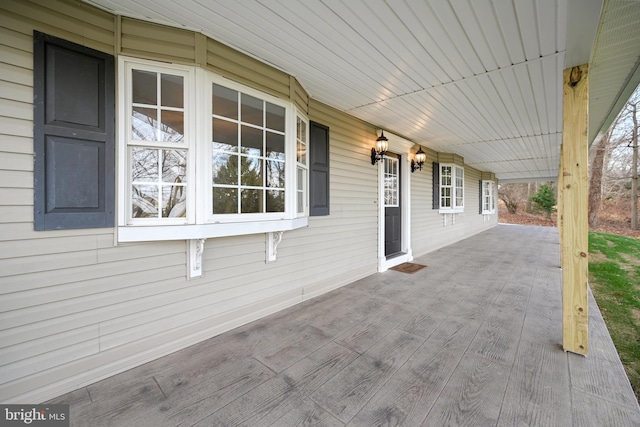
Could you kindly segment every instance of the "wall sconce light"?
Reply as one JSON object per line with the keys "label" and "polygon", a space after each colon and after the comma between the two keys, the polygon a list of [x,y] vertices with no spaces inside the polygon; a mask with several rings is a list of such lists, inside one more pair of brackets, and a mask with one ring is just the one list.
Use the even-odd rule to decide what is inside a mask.
{"label": "wall sconce light", "polygon": [[371,162],[373,166],[380,160],[382,160],[382,158],[388,149],[388,144],[389,146],[388,140],[384,135],[384,131],[382,131],[380,136],[376,139],[376,146],[371,148]]}
{"label": "wall sconce light", "polygon": [[426,159],[426,155],[422,149],[422,147],[421,146],[417,152],[416,151],[415,158],[411,160],[411,172],[415,172],[417,170],[422,170],[422,168],[424,164]]}

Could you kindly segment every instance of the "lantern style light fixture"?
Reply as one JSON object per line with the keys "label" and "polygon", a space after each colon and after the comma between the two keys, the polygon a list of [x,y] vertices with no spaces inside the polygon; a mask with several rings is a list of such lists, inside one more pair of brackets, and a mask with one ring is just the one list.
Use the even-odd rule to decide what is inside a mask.
{"label": "lantern style light fixture", "polygon": [[426,160],[426,153],[423,151],[421,145],[419,149],[416,153],[414,159],[411,160],[411,172],[415,172],[417,170],[422,170],[422,168]]}
{"label": "lantern style light fixture", "polygon": [[384,131],[381,131],[381,135],[377,138],[376,142],[376,146],[371,148],[371,162],[373,166],[380,160],[382,160],[382,158],[386,153],[388,149],[389,144],[388,140],[384,135]]}

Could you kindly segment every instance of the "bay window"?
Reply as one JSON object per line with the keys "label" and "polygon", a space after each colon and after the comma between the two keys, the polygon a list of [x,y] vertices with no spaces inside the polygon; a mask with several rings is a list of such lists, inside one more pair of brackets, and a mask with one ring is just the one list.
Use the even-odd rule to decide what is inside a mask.
{"label": "bay window", "polygon": [[300,114],[289,100],[280,99],[228,80],[200,68],[157,63],[150,61],[120,58],[120,99],[119,216],[119,241],[182,239],[193,239],[264,232],[283,231],[305,226],[308,207],[307,119]]}

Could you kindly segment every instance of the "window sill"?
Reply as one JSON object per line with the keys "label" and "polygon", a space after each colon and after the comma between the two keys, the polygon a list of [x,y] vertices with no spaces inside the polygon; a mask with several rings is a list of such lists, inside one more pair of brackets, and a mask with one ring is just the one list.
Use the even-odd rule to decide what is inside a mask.
{"label": "window sill", "polygon": [[463,208],[449,209],[444,209],[440,208],[439,211],[440,214],[448,214],[461,213],[465,212]]}
{"label": "window sill", "polygon": [[485,215],[492,215],[496,213],[496,211],[483,211],[482,214]]}
{"label": "window sill", "polygon": [[308,226],[308,217],[303,217],[294,219],[284,219],[269,221],[262,221],[238,223],[216,224],[148,226],[122,226],[118,227],[118,242],[160,241],[171,240],[187,240],[246,235],[292,230]]}

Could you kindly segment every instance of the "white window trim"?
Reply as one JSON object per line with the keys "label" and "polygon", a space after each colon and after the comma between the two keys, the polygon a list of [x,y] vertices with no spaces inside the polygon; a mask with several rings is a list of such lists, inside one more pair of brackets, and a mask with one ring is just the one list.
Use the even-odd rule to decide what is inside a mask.
{"label": "white window trim", "polygon": [[[130,146],[140,146],[159,147],[158,144],[139,141],[134,143],[130,140],[131,120],[129,109],[131,105],[127,94],[131,93],[131,78],[125,78],[123,84],[118,84],[118,166],[117,170],[118,184],[118,226],[181,225],[195,222],[195,207],[193,203],[193,186],[196,178],[193,166],[187,169],[187,216],[183,218],[166,218],[162,219],[140,218],[131,218],[131,187],[128,175],[131,169],[129,151]],[[185,97],[184,101],[185,117],[184,127],[185,137],[185,143],[164,143],[162,147],[188,150],[188,161],[193,164],[195,160],[195,150],[192,143],[196,139],[195,128],[195,116],[189,112],[195,111],[196,101],[194,97],[190,95],[190,89],[195,83],[195,75],[193,68],[182,66],[135,59],[123,58],[118,63],[118,75],[120,79],[129,74],[133,68],[155,72],[164,72],[183,76],[185,85]]]}
{"label": "white window trim", "polygon": [[[308,152],[306,166],[305,211],[303,215],[297,212],[297,187],[296,128],[296,117],[302,117],[307,123],[307,145],[308,141],[308,120],[291,101],[281,99],[224,78],[204,69],[121,56],[118,63],[118,76],[121,81],[118,87],[118,138],[117,187],[118,215],[117,242],[124,242],[198,239],[286,231],[308,226]],[[285,212],[275,213],[220,215],[207,214],[211,211],[211,197],[205,194],[211,192],[211,167],[210,162],[212,151],[211,142],[211,87],[213,82],[286,108],[285,149]],[[185,139],[188,143],[179,147],[189,149],[187,175],[187,218],[131,219],[130,202],[129,130],[131,125],[128,110],[130,105],[131,81],[128,73],[131,68],[185,75]]]}
{"label": "white window trim", "polygon": [[[295,195],[294,199],[295,203],[294,210],[297,218],[305,217],[309,217],[309,160],[310,150],[309,131],[310,133],[309,124],[309,119],[296,108],[294,124],[295,129],[294,134],[294,138],[296,141],[294,145],[297,151],[297,123],[298,119],[305,123],[305,143],[306,145],[305,162],[298,162],[296,153],[294,153],[295,163],[294,173],[295,177]],[[304,169],[306,172],[304,176],[303,191],[303,211],[299,213],[297,203],[298,183],[297,170],[299,167]]]}
{"label": "white window trim", "polygon": [[[295,183],[297,177],[295,165],[297,164],[295,153],[296,123],[297,111],[291,103],[237,83],[209,72],[205,72],[206,74],[203,84],[204,90],[200,91],[204,98],[203,103],[212,98],[212,84],[215,83],[285,108],[286,112],[285,145],[286,149],[285,160],[285,212],[257,213],[231,214],[212,214],[212,199],[202,194],[199,199],[205,200],[205,214],[204,223],[218,224],[256,222],[275,220],[286,220],[295,218],[297,209],[295,197],[295,185],[288,183]],[[202,166],[206,172],[205,182],[212,183],[212,169],[206,163],[213,154],[211,144],[206,144],[205,153],[202,157],[205,162]],[[210,118],[212,114],[210,102],[201,108],[205,115],[200,123],[210,123]],[[205,130],[204,141],[212,141],[211,126],[207,125]],[[200,186],[205,190],[208,186]]]}
{"label": "white window trim", "polygon": [[[482,213],[486,215],[489,214],[495,214],[496,212],[495,182],[491,180],[482,180],[482,192],[483,190],[482,199]],[[490,209],[488,210],[484,209],[488,197]],[[485,194],[485,185],[489,185],[489,195]]]}
{"label": "white window trim", "polygon": [[[383,187],[384,197],[383,199],[384,203],[384,207],[400,207],[400,199],[401,195],[399,189],[398,180],[402,178],[398,172],[401,168],[400,167],[400,159],[393,157],[384,156],[382,161],[383,165]],[[395,183],[395,187],[391,188],[387,186],[386,178],[392,174],[387,171],[387,165],[392,165],[392,163],[395,167],[395,174],[393,175],[396,179]],[[395,203],[387,203],[386,193],[389,188],[393,193]]]}
{"label": "white window trim", "polygon": [[[442,207],[442,190],[443,186],[441,180],[438,184],[439,188],[438,194],[439,198],[439,213],[443,214],[458,213],[464,212],[464,200],[465,192],[464,179],[465,181],[464,172],[464,167],[458,165],[453,163],[442,163],[438,166],[440,167],[439,176],[440,178],[442,175],[442,169],[445,167],[451,167],[451,207]],[[461,207],[456,205],[457,193],[456,179],[459,171],[462,171],[462,192],[463,194]]]}

